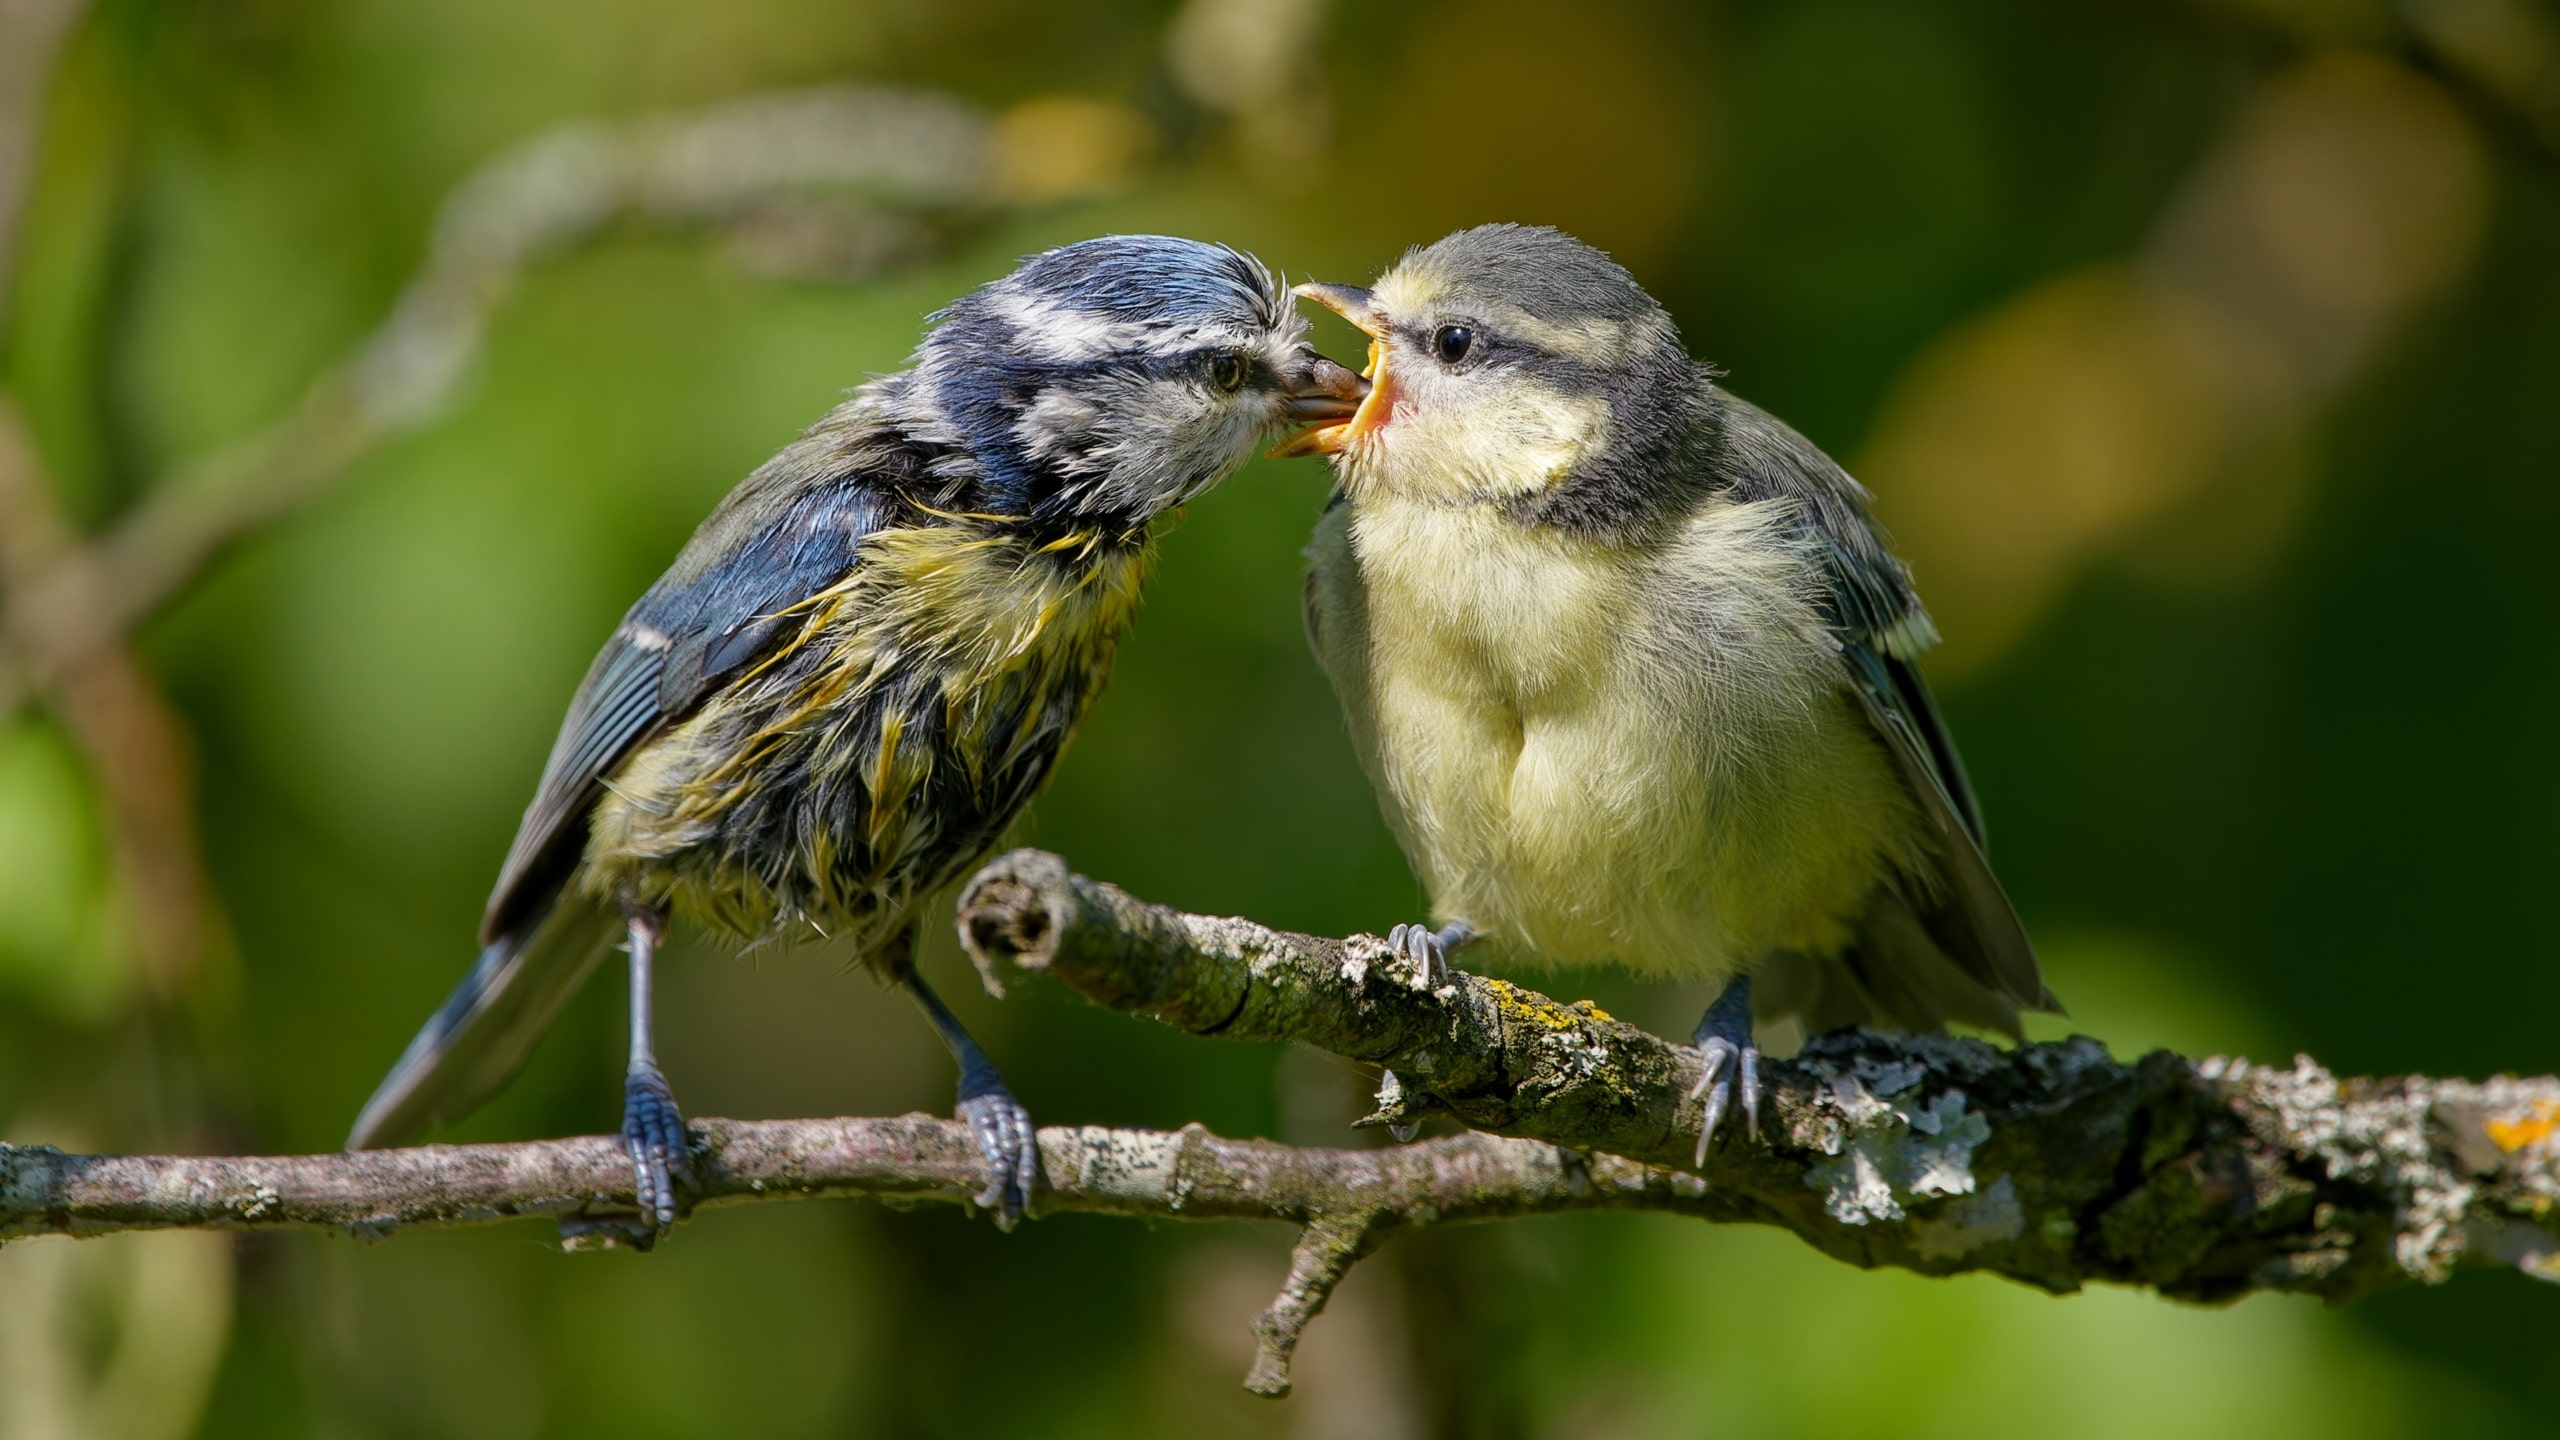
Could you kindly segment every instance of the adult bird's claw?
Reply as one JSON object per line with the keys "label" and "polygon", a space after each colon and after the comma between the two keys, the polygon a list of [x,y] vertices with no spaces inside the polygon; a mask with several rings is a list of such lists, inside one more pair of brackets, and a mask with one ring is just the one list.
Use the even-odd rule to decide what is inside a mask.
{"label": "adult bird's claw", "polygon": [[1039,1157],[1035,1131],[1028,1111],[999,1080],[962,1096],[955,1112],[975,1135],[987,1166],[988,1186],[975,1197],[975,1204],[991,1213],[1000,1230],[1010,1231],[1022,1217],[1037,1180]]}
{"label": "adult bird's claw", "polygon": [[627,1077],[622,1137],[634,1164],[636,1201],[650,1243],[665,1236],[677,1219],[676,1188],[679,1182],[690,1183],[689,1147],[684,1121],[662,1072],[646,1062],[633,1066]]}

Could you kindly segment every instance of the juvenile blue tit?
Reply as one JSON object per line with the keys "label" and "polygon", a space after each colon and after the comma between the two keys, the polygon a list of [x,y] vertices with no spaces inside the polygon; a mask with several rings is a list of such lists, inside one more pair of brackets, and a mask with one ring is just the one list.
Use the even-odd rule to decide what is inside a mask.
{"label": "juvenile blue tit", "polygon": [[1704,1052],[1699,1158],[1735,1100],[1759,1132],[1753,977],[1768,1015],[1793,1014],[1814,1030],[1861,1023],[1927,1030],[1953,1020],[2017,1033],[2021,1009],[2056,1009],[2026,935],[1986,862],[1976,801],[1914,659],[1937,639],[1926,611],[1869,517],[1867,492],[1802,435],[1714,385],[1715,371],[1691,360],[1669,315],[1609,257],[1556,230],[1496,224],[1459,233],[1404,257],[1371,287],[1299,286],[1371,336],[1370,392],[1351,419],[1285,442],[1284,453],[1330,453],[1340,487],[1311,541],[1306,624],[1388,821],[1427,888],[1433,920],[1390,936],[1416,966],[1438,971],[1447,951],[1482,936],[1528,960],[1618,963],[1644,974],[1724,981],[1693,1040]]}
{"label": "juvenile blue tit", "polygon": [[975,1132],[991,1174],[981,1201],[1009,1225],[1025,1204],[1037,1162],[1030,1122],[993,1065],[912,967],[919,906],[985,854],[1036,791],[1101,688],[1151,562],[1151,521],[1216,484],[1286,424],[1347,418],[1366,384],[1306,345],[1304,322],[1275,276],[1247,254],[1181,239],[1123,235],[1038,254],[935,316],[908,369],[867,383],[731,491],[612,635],[578,691],[483,916],[479,961],[411,1044],[354,1123],[349,1148],[390,1145],[475,1108],[513,1077],[536,1039],[617,937],[628,946],[631,1026],[623,1130],[650,1239],[674,1221],[685,1127],[652,1051],[651,967],[671,918],[740,945],[799,935],[831,936],[912,997],[960,1064],[958,1113]]}

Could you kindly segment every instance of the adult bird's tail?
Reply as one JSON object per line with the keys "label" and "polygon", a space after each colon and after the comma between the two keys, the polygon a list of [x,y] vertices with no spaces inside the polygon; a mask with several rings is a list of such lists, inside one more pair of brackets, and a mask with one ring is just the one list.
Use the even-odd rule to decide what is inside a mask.
{"label": "adult bird's tail", "polygon": [[560,895],[535,923],[493,940],[444,1004],[417,1035],[359,1114],[346,1144],[351,1151],[400,1144],[478,1107],[512,1079],[542,1032],[595,967],[622,926],[616,913],[596,902],[573,893]]}

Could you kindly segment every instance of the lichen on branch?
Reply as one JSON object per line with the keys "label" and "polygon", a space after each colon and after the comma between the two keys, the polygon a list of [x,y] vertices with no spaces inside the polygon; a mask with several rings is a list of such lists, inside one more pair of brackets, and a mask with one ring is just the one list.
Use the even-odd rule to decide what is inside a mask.
{"label": "lichen on branch", "polygon": [[[1281,1395],[1296,1342],[1350,1266],[1405,1228],[1583,1210],[1643,1210],[1784,1227],[1837,1259],[1929,1273],[1992,1272],[2058,1292],[2113,1281],[2207,1302],[2270,1289],[2342,1299],[2488,1262],[2560,1279],[2560,1080],[2340,1080],[2306,1058],[2285,1067],[2154,1053],[2124,1065],[2087,1037],[2004,1050],[1970,1039],[1851,1031],[1815,1038],[1794,1059],[1766,1062],[1765,1144],[1734,1135],[1693,1169],[1699,1055],[1581,1005],[1473,974],[1415,975],[1376,937],[1320,938],[1170,910],[1075,874],[1056,855],[1017,850],[971,882],[958,915],[965,946],[994,979],[1013,966],[1057,978],[1099,1002],[1206,1036],[1295,1041],[1391,1069],[1398,1080],[1374,1121],[1398,1124],[1437,1110],[1471,1131],[1407,1146],[1328,1149],[1174,1132],[1060,1126],[1039,1132],[1042,1178],[1029,1212],[1285,1222],[1301,1229],[1285,1284],[1258,1322],[1250,1389]],[[279,1157],[84,1156],[0,1145],[0,1239],[159,1228],[318,1229],[378,1241],[402,1230],[548,1216],[579,1246],[633,1238],[630,1164],[614,1137]],[[684,1208],[833,1195],[967,1206],[982,1182],[977,1147],[963,1125],[907,1118],[697,1122]]]}
{"label": "lichen on branch", "polygon": [[[2305,1058],[2286,1068],[2155,1053],[2124,1065],[2089,1037],[2003,1050],[1973,1039],[1851,1031],[1817,1038],[1793,1059],[1765,1063],[1767,1144],[1723,1140],[1704,1168],[1711,1192],[1740,1217],[1783,1226],[1839,1259],[1938,1274],[1984,1269],[2058,1292],[2093,1282],[2142,1284],[2183,1299],[2215,1301],[2258,1289],[2305,1291],[2339,1301],[2407,1280],[2439,1281],[2466,1259],[2511,1264],[2560,1279],[2560,1081],[2339,1080]],[[1025,849],[999,858],[970,884],[959,907],[963,943],[991,976],[1011,965],[1057,978],[1098,1002],[1208,1036],[1295,1041],[1386,1068],[1395,1077],[1376,1120],[1405,1121],[1436,1110],[1481,1130],[1621,1156],[1668,1172],[1687,1171],[1700,1120],[1698,1055],[1580,1003],[1567,1005],[1496,978],[1415,975],[1377,938],[1324,939],[1169,910],[1073,873],[1059,857]]]}

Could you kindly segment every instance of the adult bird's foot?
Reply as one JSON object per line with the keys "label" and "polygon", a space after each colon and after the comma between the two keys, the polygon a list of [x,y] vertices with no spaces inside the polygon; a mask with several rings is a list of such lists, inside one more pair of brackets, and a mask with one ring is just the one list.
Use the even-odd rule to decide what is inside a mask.
{"label": "adult bird's foot", "polygon": [[999,1078],[990,1076],[972,1083],[965,1079],[956,1114],[976,1137],[988,1170],[988,1187],[975,1197],[975,1204],[992,1214],[999,1228],[1009,1232],[1022,1217],[1037,1179],[1039,1157],[1035,1131],[1029,1114]]}
{"label": "adult bird's foot", "polygon": [[1396,957],[1406,983],[1416,989],[1436,989],[1445,982],[1450,971],[1447,956],[1475,939],[1475,931],[1465,921],[1454,921],[1436,931],[1422,924],[1397,924],[1387,937],[1387,944]]}
{"label": "adult bird's foot", "polygon": [[1762,1093],[1758,1072],[1760,1054],[1754,1042],[1749,980],[1739,976],[1726,986],[1703,1018],[1693,1038],[1703,1060],[1701,1078],[1690,1094],[1705,1100],[1694,1163],[1703,1166],[1710,1144],[1722,1120],[1738,1098],[1752,1139],[1759,1139],[1759,1109]]}
{"label": "adult bird's foot", "polygon": [[654,1065],[636,1064],[627,1075],[622,1136],[634,1164],[636,1200],[651,1241],[664,1236],[676,1220],[675,1186],[680,1179],[689,1181],[689,1152],[685,1124],[664,1076]]}

